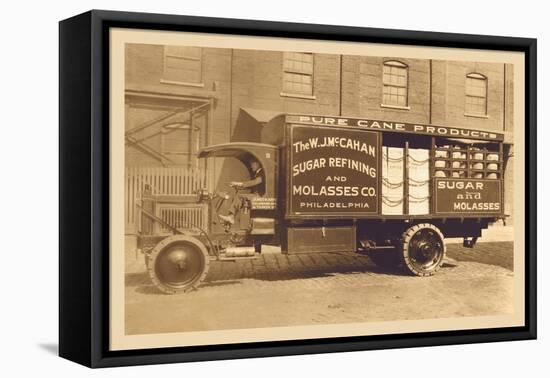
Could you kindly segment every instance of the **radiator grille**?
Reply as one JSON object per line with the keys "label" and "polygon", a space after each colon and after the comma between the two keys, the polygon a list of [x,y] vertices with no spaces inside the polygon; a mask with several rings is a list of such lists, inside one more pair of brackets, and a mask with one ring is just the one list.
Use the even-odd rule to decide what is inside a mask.
{"label": "radiator grille", "polygon": [[[167,223],[179,229],[197,227],[199,227],[204,230],[208,229],[207,209],[205,205],[197,204],[188,204],[184,205],[173,205],[159,206],[159,212],[158,216]],[[166,227],[159,224],[159,231],[168,233],[171,231]]]}

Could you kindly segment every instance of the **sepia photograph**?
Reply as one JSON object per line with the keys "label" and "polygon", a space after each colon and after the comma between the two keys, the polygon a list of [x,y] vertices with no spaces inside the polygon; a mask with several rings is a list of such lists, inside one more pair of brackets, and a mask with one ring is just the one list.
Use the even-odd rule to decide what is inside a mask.
{"label": "sepia photograph", "polygon": [[131,31],[120,29],[111,32],[111,180],[116,228],[111,237],[121,248],[111,248],[111,349],[118,350],[149,347],[182,346],[503,327],[523,325],[524,230],[522,220],[525,199],[522,167],[524,159],[523,130],[523,67],[521,55],[482,51],[254,37],[237,37],[178,32]]}

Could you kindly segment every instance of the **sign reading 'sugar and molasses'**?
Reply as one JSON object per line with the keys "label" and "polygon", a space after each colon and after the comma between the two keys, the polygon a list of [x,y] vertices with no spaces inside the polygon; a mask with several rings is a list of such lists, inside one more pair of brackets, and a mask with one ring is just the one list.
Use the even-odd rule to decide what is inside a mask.
{"label": "sign reading 'sugar and molasses'", "polygon": [[289,129],[289,159],[288,163],[289,177],[289,215],[357,215],[376,214],[378,210],[378,186],[379,136],[377,132],[351,130],[338,128],[292,125]]}
{"label": "sign reading 'sugar and molasses'", "polygon": [[492,179],[476,179],[470,178],[466,179],[450,178],[437,178],[435,181],[435,213],[440,214],[454,214],[463,213],[467,214],[490,213],[502,213],[501,181]]}

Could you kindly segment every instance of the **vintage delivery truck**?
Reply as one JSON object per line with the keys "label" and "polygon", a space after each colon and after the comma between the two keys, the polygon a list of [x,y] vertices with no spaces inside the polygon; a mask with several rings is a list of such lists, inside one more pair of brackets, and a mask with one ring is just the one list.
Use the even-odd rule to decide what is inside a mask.
{"label": "vintage delivery truck", "polygon": [[[445,238],[463,238],[464,246],[472,248],[488,224],[505,218],[503,180],[506,158],[502,134],[470,129],[354,118],[288,114],[282,114],[256,123],[241,119],[233,134],[231,143],[207,146],[200,151],[199,158],[223,161],[222,175],[233,189],[229,192],[201,190],[197,195],[197,202],[209,204],[210,228],[202,229],[193,224],[173,224],[155,214],[156,199],[149,187],[144,190],[139,207],[142,219],[138,247],[143,252],[151,279],[160,290],[166,293],[184,292],[197,287],[205,277],[211,260],[231,260],[256,258],[270,246],[278,253],[291,254],[332,252],[368,254],[374,263],[381,266],[399,268],[413,275],[426,276],[434,274],[442,264],[446,252]],[[171,235],[154,233],[153,223],[160,223]],[[243,170],[248,177],[232,177]]]}

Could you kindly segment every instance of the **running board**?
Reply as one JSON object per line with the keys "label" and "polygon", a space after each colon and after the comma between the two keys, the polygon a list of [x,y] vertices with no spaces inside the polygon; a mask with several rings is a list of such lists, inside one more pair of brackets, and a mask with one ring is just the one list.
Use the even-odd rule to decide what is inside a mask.
{"label": "running board", "polygon": [[220,261],[228,261],[247,260],[251,260],[256,259],[258,258],[260,254],[256,254],[255,256],[251,256],[235,257],[228,257],[223,254],[221,254],[218,258],[214,258],[213,260]]}
{"label": "running board", "polygon": [[375,247],[370,246],[368,247],[359,247],[357,251],[357,253],[367,253],[373,251],[378,251],[391,249],[395,249],[397,247],[393,246],[373,246]]}

